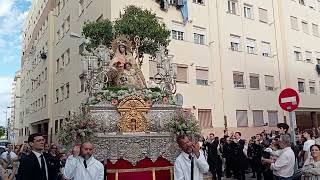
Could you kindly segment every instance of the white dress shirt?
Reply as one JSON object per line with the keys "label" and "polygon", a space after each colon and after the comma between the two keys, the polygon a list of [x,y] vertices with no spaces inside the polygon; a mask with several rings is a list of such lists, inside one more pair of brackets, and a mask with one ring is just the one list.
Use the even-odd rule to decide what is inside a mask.
{"label": "white dress shirt", "polygon": [[283,149],[280,155],[275,162],[271,164],[271,169],[273,170],[273,174],[276,176],[285,177],[285,178],[290,177],[294,174],[295,158],[295,155],[291,148],[292,147],[285,147],[287,148]]}
{"label": "white dress shirt", "polygon": [[[44,155],[35,151],[32,151],[36,156],[38,160],[40,167],[41,169],[42,166],[41,161],[41,157],[39,156]],[[45,164],[46,177],[48,180],[48,170],[45,157],[43,156]]]}
{"label": "white dress shirt", "polygon": [[[189,154],[185,153],[186,152],[181,152],[179,156],[177,158],[174,165],[174,179],[177,180],[191,180],[191,161],[189,158]],[[206,160],[202,151],[201,149],[200,151],[200,155],[198,159],[195,156],[194,159],[194,180],[203,180],[203,173],[204,173],[208,172],[209,168],[209,166]]]}
{"label": "white dress shirt", "polygon": [[[2,159],[7,159],[8,151],[6,151],[2,153],[1,156]],[[11,159],[13,159],[19,157],[12,151],[10,151],[10,155]]]}
{"label": "white dress shirt", "polygon": [[65,167],[63,171],[64,177],[69,180],[71,179],[76,180],[104,180],[104,168],[103,164],[94,158],[93,156],[86,161],[87,165],[87,168],[85,168],[84,163],[84,158],[80,156],[76,157],[71,156],[67,159]]}
{"label": "white dress shirt", "polygon": [[311,156],[310,147],[315,144],[315,140],[311,139],[310,139],[305,142],[304,143],[303,148],[303,152],[304,150],[306,154],[307,152],[307,159],[313,158]]}

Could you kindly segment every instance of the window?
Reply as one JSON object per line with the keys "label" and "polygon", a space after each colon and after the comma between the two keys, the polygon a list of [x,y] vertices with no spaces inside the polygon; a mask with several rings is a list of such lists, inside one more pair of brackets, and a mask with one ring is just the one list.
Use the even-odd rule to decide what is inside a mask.
{"label": "window", "polygon": [[308,3],[309,7],[312,9],[316,8],[315,7],[315,0],[309,0]]}
{"label": "window", "polygon": [[69,98],[70,92],[70,86],[68,82],[66,85],[66,98]]}
{"label": "window", "polygon": [[305,5],[305,1],[303,0],[299,0],[299,2],[301,5]]}
{"label": "window", "polygon": [[187,83],[188,81],[188,66],[186,65],[177,65],[177,77],[176,81],[178,82]]}
{"label": "window", "polygon": [[62,35],[63,38],[66,32],[65,23],[63,23],[61,27]]}
{"label": "window", "polygon": [[55,134],[57,134],[59,129],[58,128],[59,123],[58,120],[55,120]]}
{"label": "window", "polygon": [[80,78],[80,92],[86,91],[85,90],[85,82],[84,75],[80,75],[79,80]]}
{"label": "window", "polygon": [[310,94],[316,94],[316,92],[315,81],[309,81],[309,86]]}
{"label": "window", "polygon": [[60,119],[59,126],[60,131],[61,130],[63,126],[63,119]]}
{"label": "window", "polygon": [[292,16],[290,18],[291,24],[291,28],[295,30],[299,30],[298,23],[298,19],[296,17]]}
{"label": "window", "polygon": [[302,21],[302,29],[304,33],[309,34],[308,25],[308,23],[304,21]]}
{"label": "window", "polygon": [[236,117],[237,123],[237,127],[248,127],[248,123],[247,110],[236,110]]}
{"label": "window", "polygon": [[253,110],[253,125],[256,127],[260,127],[264,125],[263,111],[261,110]]}
{"label": "window", "polygon": [[246,45],[247,49],[247,53],[251,54],[255,54],[256,52],[256,40],[248,38],[247,37],[247,41]]}
{"label": "window", "polygon": [[198,109],[198,119],[200,123],[200,127],[203,128],[211,128],[212,126],[212,118],[211,109]]}
{"label": "window", "polygon": [[244,7],[244,14],[245,18],[252,19],[253,19],[253,13],[252,6],[250,5],[245,4]]}
{"label": "window", "polygon": [[65,66],[65,58],[63,57],[65,57],[63,53],[61,56],[61,65],[62,63],[61,68]]}
{"label": "window", "polygon": [[196,79],[197,85],[208,85],[208,68],[202,67],[196,67]]}
{"label": "window", "polygon": [[319,37],[319,30],[318,25],[314,24],[312,24],[312,27],[313,35]]}
{"label": "window", "polygon": [[57,12],[58,16],[60,13],[61,6],[60,8],[61,5],[60,0],[58,0],[57,7],[56,6],[57,10],[56,8]]}
{"label": "window", "polygon": [[315,52],[316,62],[318,64],[320,64],[320,52]]}
{"label": "window", "polygon": [[230,35],[231,41],[230,40],[231,44],[230,42],[231,46],[230,49],[233,51],[240,51],[240,36],[234,35]]}
{"label": "window", "polygon": [[172,38],[178,40],[184,40],[184,32],[180,31],[172,30]]}
{"label": "window", "polygon": [[66,20],[66,28],[65,32],[68,32],[70,29],[70,15],[69,15]]}
{"label": "window", "polygon": [[64,90],[64,86],[63,85],[60,89],[61,93],[61,100],[63,100],[65,96],[64,92],[65,94]]}
{"label": "window", "polygon": [[47,95],[44,95],[44,107],[48,106],[47,105]]}
{"label": "window", "polygon": [[204,5],[202,4],[204,4],[204,0],[193,0],[193,3],[200,4]]}
{"label": "window", "polygon": [[56,61],[56,73],[58,73],[60,69],[60,60],[58,58]]}
{"label": "window", "polygon": [[60,102],[59,101],[59,89],[56,89],[56,103]]}
{"label": "window", "polygon": [[67,49],[66,54],[66,64],[67,66],[70,62],[70,49]]}
{"label": "window", "polygon": [[204,43],[204,35],[196,33],[194,33],[194,42],[195,44],[199,44],[203,45]]}
{"label": "window", "polygon": [[57,33],[57,43],[59,43],[61,36],[60,30],[58,30]]}
{"label": "window", "polygon": [[268,23],[268,11],[265,9],[259,8],[259,18],[260,22]]}
{"label": "window", "polygon": [[265,75],[265,86],[267,91],[273,91],[274,89],[274,77],[269,75]]}
{"label": "window", "polygon": [[245,88],[243,76],[243,72],[233,72],[233,76],[234,86],[236,88]]}
{"label": "window", "polygon": [[305,91],[305,83],[304,79],[298,79],[298,90],[300,93],[304,93]]}
{"label": "window", "polygon": [[294,47],[294,57],[296,61],[302,61],[302,57],[301,50],[299,47]]}
{"label": "window", "polygon": [[84,0],[79,0],[79,16],[81,16],[84,11]]}
{"label": "window", "polygon": [[257,74],[250,74],[250,88],[255,89],[259,89],[260,88],[259,81],[259,75]]}
{"label": "window", "polygon": [[266,42],[262,41],[261,43],[261,47],[262,55],[266,57],[271,57],[271,44],[268,42]]}
{"label": "window", "polygon": [[269,126],[272,127],[277,127],[278,121],[278,112],[276,111],[268,111],[268,118]]}
{"label": "window", "polygon": [[45,107],[44,106],[44,105],[43,102],[44,104],[43,98],[42,96],[41,99],[41,108]]}
{"label": "window", "polygon": [[306,62],[311,63],[312,63],[312,52],[308,51],[306,51],[305,54],[306,58]]}
{"label": "window", "polygon": [[235,14],[237,14],[237,8],[238,4],[237,6],[237,0],[228,0],[228,13]]}

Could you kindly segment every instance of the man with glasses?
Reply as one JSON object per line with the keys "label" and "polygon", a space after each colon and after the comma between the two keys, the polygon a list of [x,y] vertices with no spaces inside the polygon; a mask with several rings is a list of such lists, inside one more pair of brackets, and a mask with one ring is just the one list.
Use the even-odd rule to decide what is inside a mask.
{"label": "man with glasses", "polygon": [[50,165],[48,154],[43,153],[44,149],[45,140],[41,133],[35,133],[31,134],[28,138],[28,143],[30,146],[32,151],[30,153],[24,160],[22,160],[18,170],[18,175],[19,173],[20,180],[50,180],[49,175],[51,170]]}

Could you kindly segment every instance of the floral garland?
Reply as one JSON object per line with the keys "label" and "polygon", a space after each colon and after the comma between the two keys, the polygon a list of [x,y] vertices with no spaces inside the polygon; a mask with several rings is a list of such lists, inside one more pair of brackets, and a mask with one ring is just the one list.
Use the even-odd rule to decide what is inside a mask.
{"label": "floral garland", "polygon": [[58,135],[58,139],[60,143],[67,146],[71,145],[75,143],[79,143],[90,140],[93,138],[95,133],[100,132],[105,132],[106,126],[102,123],[100,123],[94,118],[89,114],[79,113],[81,114],[75,114],[70,118],[63,121],[62,128],[59,133]]}
{"label": "floral garland", "polygon": [[185,134],[192,137],[199,137],[201,133],[201,129],[200,128],[199,123],[193,113],[186,111],[182,111],[184,110],[181,109],[177,110],[168,124],[170,131],[171,132],[177,135],[184,134]]}
{"label": "floral garland", "polygon": [[129,96],[138,96],[143,98],[146,102],[148,106],[151,106],[156,102],[162,101],[163,104],[175,104],[174,97],[172,96],[168,96],[162,91],[158,88],[152,88],[139,90],[133,89],[120,88],[116,88],[110,87],[112,88],[107,88],[96,94],[94,97],[90,98],[88,103],[89,105],[93,105],[98,103],[102,101],[108,101],[112,103],[110,104],[117,105],[121,102],[121,100]]}

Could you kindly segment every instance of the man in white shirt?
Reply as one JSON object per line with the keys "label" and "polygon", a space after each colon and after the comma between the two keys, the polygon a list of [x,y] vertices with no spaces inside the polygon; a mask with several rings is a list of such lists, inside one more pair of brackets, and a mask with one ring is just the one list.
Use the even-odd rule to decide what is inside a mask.
{"label": "man in white shirt", "polygon": [[7,151],[3,152],[1,155],[1,160],[2,158],[9,169],[11,168],[12,170],[12,165],[13,161],[17,161],[18,160],[18,156],[12,151],[13,147],[14,146],[10,143],[5,147],[7,147]]}
{"label": "man in white shirt", "polygon": [[304,163],[307,159],[311,158],[311,156],[310,147],[315,144],[315,140],[311,139],[313,138],[313,131],[309,129],[308,129],[304,131],[303,132],[303,137],[308,141],[304,142],[303,149],[303,153]]}
{"label": "man in white shirt", "polygon": [[177,158],[174,165],[174,179],[177,180],[203,180],[203,174],[209,171],[209,166],[204,156],[204,154],[200,149],[200,148],[199,144],[193,144],[186,135],[179,135],[177,138],[177,142],[182,151],[178,157]]}
{"label": "man in white shirt", "polygon": [[280,155],[276,160],[274,163],[272,159],[266,159],[262,158],[263,163],[268,163],[272,165],[270,165],[270,169],[272,169],[276,180],[292,180],[292,177],[294,173],[295,158],[295,154],[291,148],[291,137],[287,134],[285,134],[280,136],[280,140],[278,144],[282,150]]}
{"label": "man in white shirt", "polygon": [[67,159],[63,174],[66,179],[71,180],[69,179],[76,180],[104,180],[104,167],[102,163],[97,160],[92,156],[93,154],[93,147],[92,143],[88,142],[84,142],[80,147],[80,156],[77,156],[75,153]]}

